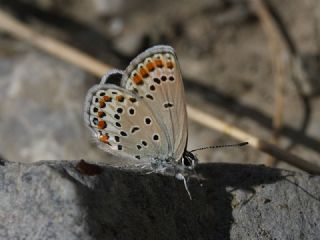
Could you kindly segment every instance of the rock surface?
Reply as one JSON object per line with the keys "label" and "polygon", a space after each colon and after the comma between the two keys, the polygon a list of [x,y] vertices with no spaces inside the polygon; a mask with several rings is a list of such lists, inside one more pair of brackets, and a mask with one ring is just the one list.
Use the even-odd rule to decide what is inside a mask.
{"label": "rock surface", "polygon": [[193,199],[189,199],[182,183],[172,177],[155,174],[146,174],[138,170],[124,170],[107,167],[95,168],[97,175],[80,173],[75,166],[78,162],[55,161],[26,164],[1,161],[0,169],[0,239],[122,239],[317,239],[320,235],[320,177],[259,166],[217,163],[201,165],[197,169],[199,176],[203,176],[202,187],[196,179],[189,180],[189,186]]}
{"label": "rock surface", "polygon": [[10,58],[0,58],[0,112],[2,113],[0,117],[0,153],[5,159],[12,160],[19,159],[20,162],[33,162],[41,160],[64,159],[68,160],[81,158],[94,159],[100,160],[105,158],[105,154],[97,149],[95,145],[90,143],[90,134],[84,125],[83,120],[83,105],[86,92],[90,86],[101,80],[99,79],[90,77],[77,68],[62,62],[39,52],[28,51],[29,47],[26,53],[22,53],[22,51]]}

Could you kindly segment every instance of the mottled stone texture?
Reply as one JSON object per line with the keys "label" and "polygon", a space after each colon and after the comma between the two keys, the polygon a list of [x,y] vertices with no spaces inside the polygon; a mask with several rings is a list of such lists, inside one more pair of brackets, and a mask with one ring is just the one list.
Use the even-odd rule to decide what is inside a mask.
{"label": "mottled stone texture", "polygon": [[194,179],[188,181],[193,200],[189,199],[182,183],[170,176],[142,173],[137,170],[128,171],[106,167],[93,171],[88,171],[90,175],[81,174],[75,166],[77,162],[54,161],[31,164],[12,163],[1,161],[0,170],[0,239],[7,239],[125,239],[319,239],[320,233],[319,223],[320,219],[320,177],[251,165],[221,164],[217,163],[198,166],[198,175],[204,179],[200,181]]}

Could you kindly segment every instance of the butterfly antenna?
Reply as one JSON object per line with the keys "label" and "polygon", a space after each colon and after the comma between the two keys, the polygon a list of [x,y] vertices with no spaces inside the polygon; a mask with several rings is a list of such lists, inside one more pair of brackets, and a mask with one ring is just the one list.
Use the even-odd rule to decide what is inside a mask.
{"label": "butterfly antenna", "polygon": [[244,146],[248,144],[248,142],[240,142],[242,143],[232,144],[220,145],[205,147],[192,150],[189,152],[194,152],[196,151],[208,149],[215,148],[220,148],[235,147],[239,147]]}

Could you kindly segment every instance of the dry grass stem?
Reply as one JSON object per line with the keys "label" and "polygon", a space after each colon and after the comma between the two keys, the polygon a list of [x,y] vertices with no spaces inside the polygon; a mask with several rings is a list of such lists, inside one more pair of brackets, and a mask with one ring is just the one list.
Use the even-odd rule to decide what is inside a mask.
{"label": "dry grass stem", "polygon": [[249,142],[249,145],[255,148],[276,158],[305,171],[314,174],[320,174],[320,166],[309,162],[299,157],[285,151],[275,145],[262,140],[254,136],[239,129],[224,122],[223,121],[203,112],[190,106],[187,107],[189,117],[190,119],[207,127],[224,133],[237,139],[241,142]]}
{"label": "dry grass stem", "polygon": [[0,28],[5,31],[17,38],[27,42],[51,54],[75,65],[95,75],[100,76],[104,75],[111,67],[105,64],[100,62],[86,54],[72,47],[62,43],[52,38],[48,37],[33,30],[26,25],[20,22],[13,18],[7,13],[0,9]]}
{"label": "dry grass stem", "polygon": [[[280,29],[278,27],[276,22],[265,3],[264,0],[251,0],[251,3],[256,13],[259,18],[263,28],[267,36],[270,49],[271,50],[272,64],[274,76],[274,80],[275,86],[274,91],[275,99],[273,119],[273,123],[272,142],[278,145],[280,137],[280,131],[282,127],[283,123],[284,100],[284,96],[285,86],[286,81],[290,75],[289,68],[289,61],[290,53],[285,41],[282,36]],[[264,163],[268,166],[273,166],[277,163],[276,159],[272,157],[268,157]]]}

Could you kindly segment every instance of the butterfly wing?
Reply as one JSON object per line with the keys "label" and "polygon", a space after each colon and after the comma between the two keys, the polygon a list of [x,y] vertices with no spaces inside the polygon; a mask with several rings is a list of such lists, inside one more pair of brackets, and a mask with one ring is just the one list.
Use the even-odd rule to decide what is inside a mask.
{"label": "butterfly wing", "polygon": [[146,50],[135,58],[130,64],[123,74],[121,82],[122,87],[134,93],[144,100],[144,103],[147,104],[153,115],[157,120],[166,137],[168,144],[168,150],[166,146],[162,146],[167,153],[167,157],[172,157],[177,161],[181,159],[187,143],[187,117],[184,90],[179,64],[173,48],[166,46],[156,46]]}
{"label": "butterfly wing", "polygon": [[168,152],[169,145],[165,134],[153,113],[146,104],[145,101],[135,94],[127,90],[113,84],[107,84],[107,79],[120,73],[119,71],[114,71],[102,79],[101,83],[92,87],[88,92],[86,97],[85,104],[84,117],[87,127],[91,130],[93,138],[97,142],[99,147],[105,151],[118,156],[138,160],[140,163],[144,161],[150,164],[150,158],[165,158]]}

